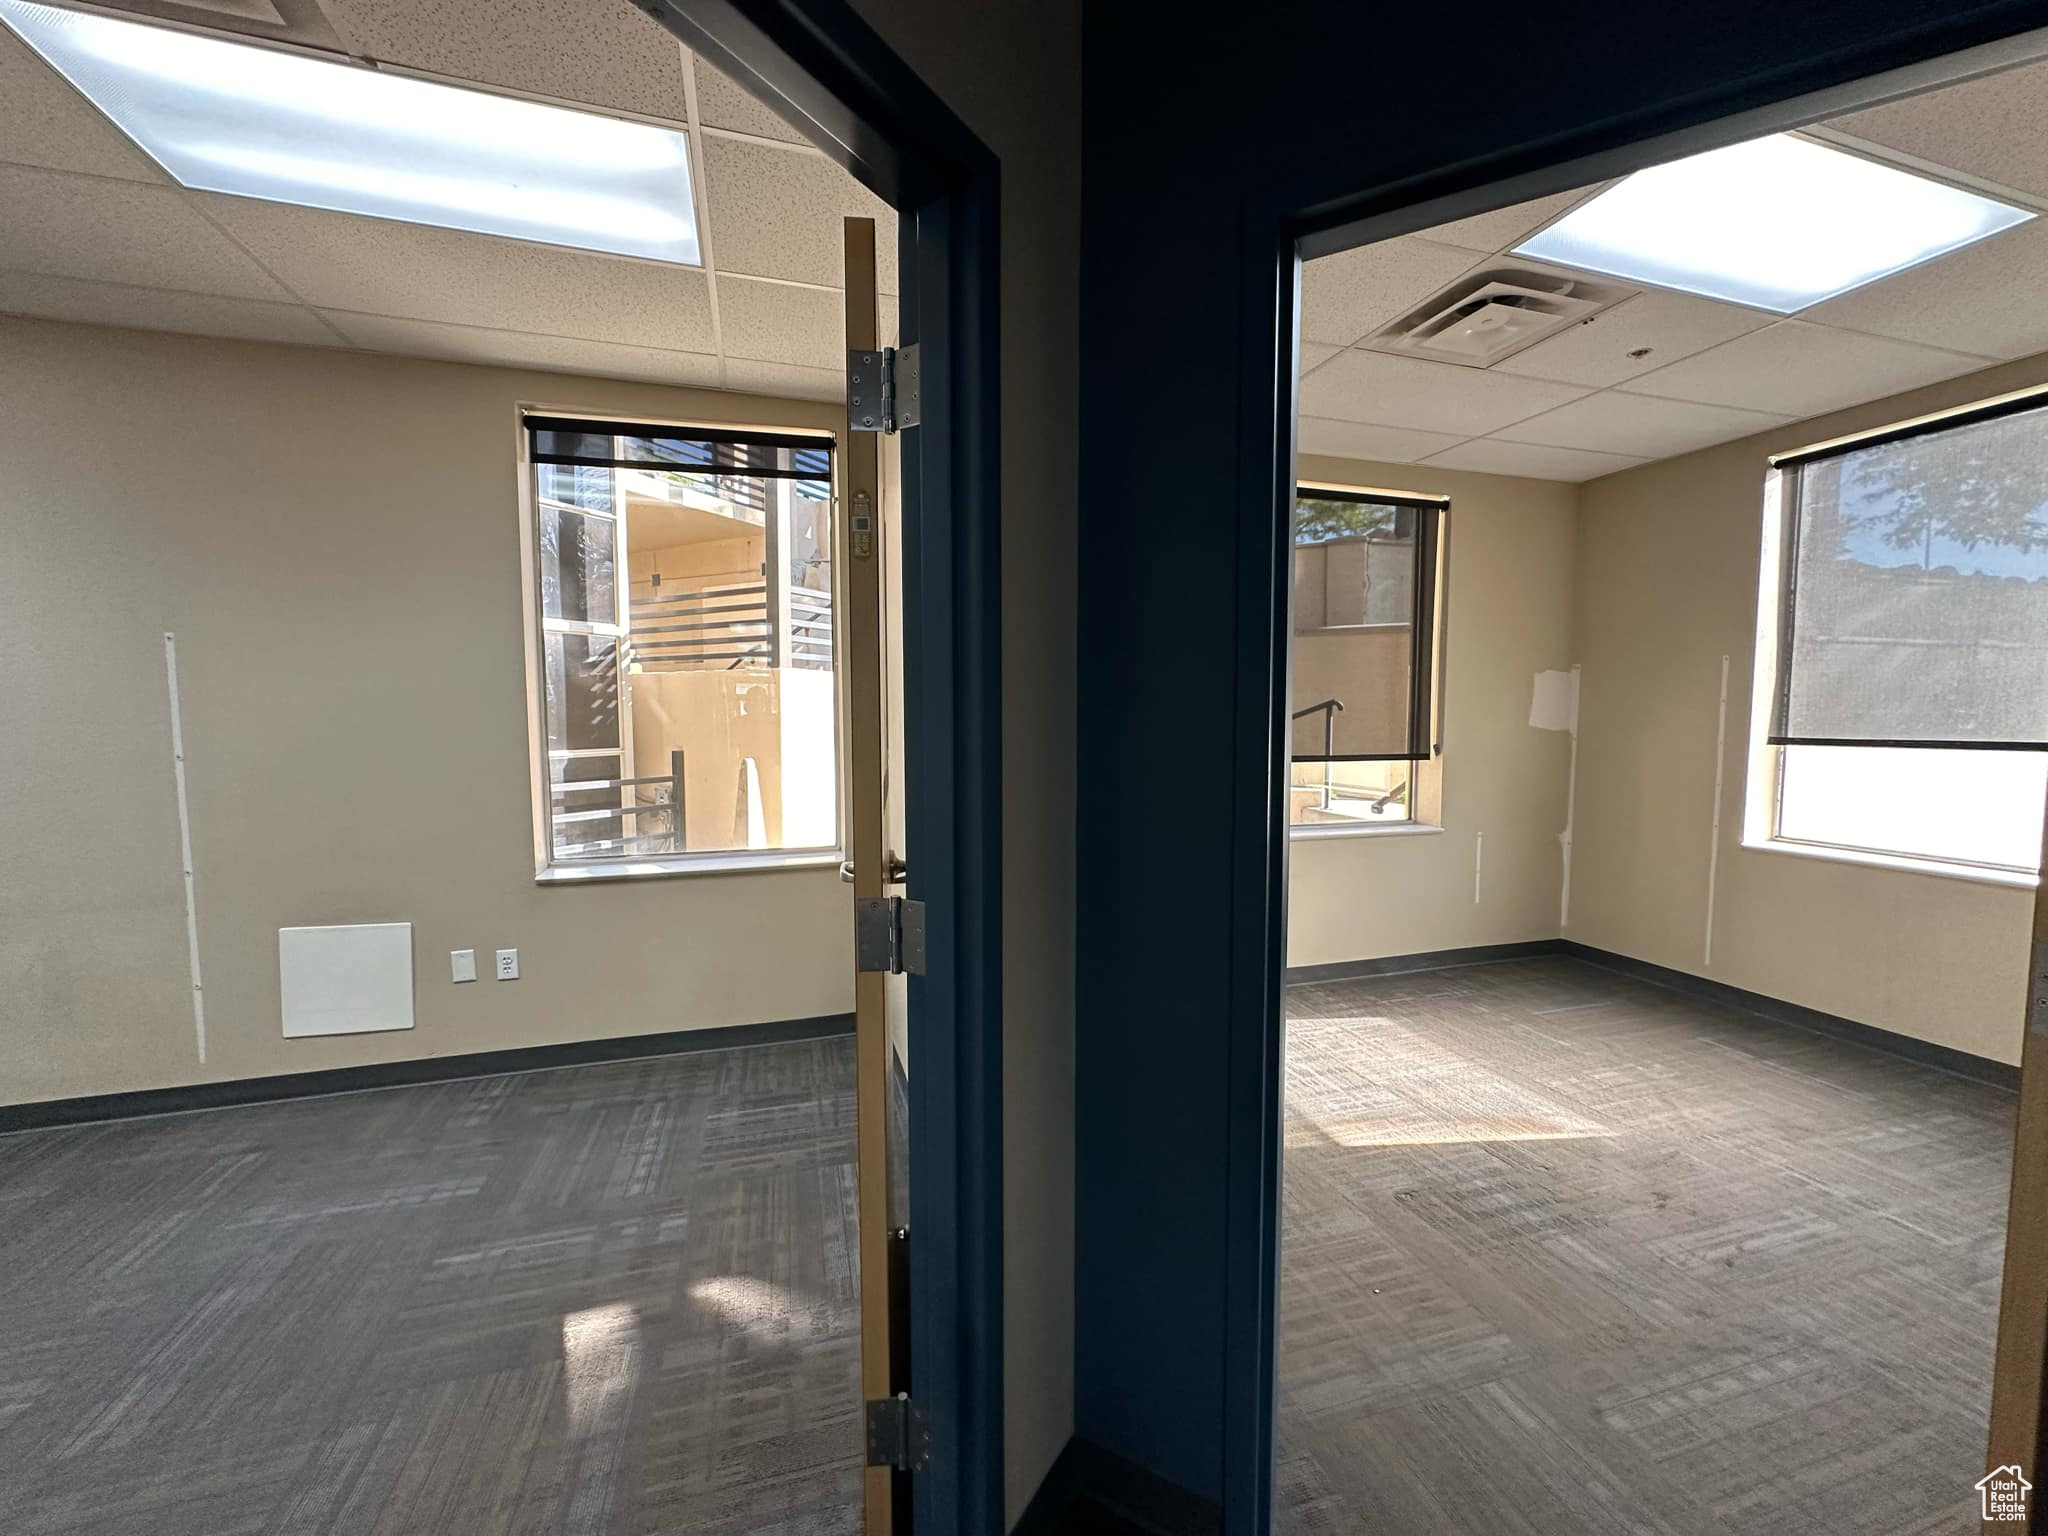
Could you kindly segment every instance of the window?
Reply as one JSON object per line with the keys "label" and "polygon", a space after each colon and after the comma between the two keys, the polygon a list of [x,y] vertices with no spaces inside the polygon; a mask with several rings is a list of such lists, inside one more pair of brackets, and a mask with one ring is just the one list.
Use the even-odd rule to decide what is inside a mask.
{"label": "window", "polygon": [[541,773],[541,840],[550,866],[671,865],[700,856],[835,850],[839,841],[830,439],[814,435],[750,433],[529,415],[525,421],[531,482]]}
{"label": "window", "polygon": [[1789,746],[1782,749],[1776,835],[1794,842],[2017,870],[2036,870],[2041,846],[2041,806],[2048,783],[2048,753],[1922,749]]}
{"label": "window", "polygon": [[1299,828],[1401,824],[1417,820],[1416,770],[1433,756],[1434,696],[1434,631],[1438,545],[1444,502],[1380,492],[1303,486],[1296,495],[1293,560],[1292,756],[1289,821]]}
{"label": "window", "polygon": [[2003,401],[1786,457],[1776,467],[1767,513],[1758,674],[1770,796],[1763,835],[1782,843],[2009,872],[2038,870],[2044,792],[2048,789],[2048,410],[2037,396]]}

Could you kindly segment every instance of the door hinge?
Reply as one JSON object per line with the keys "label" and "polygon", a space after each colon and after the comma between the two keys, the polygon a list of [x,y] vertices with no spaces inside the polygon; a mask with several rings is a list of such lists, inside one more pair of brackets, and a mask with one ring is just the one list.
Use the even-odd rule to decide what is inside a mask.
{"label": "door hinge", "polygon": [[2048,1035],[2048,940],[2036,941],[2032,948],[2028,1001],[2028,1029],[2035,1034]]}
{"label": "door hinge", "polygon": [[866,1402],[867,1465],[911,1472],[924,1471],[930,1460],[931,1441],[928,1415],[905,1392],[895,1396]]}
{"label": "door hinge", "polygon": [[861,971],[923,975],[925,971],[925,911],[923,902],[899,897],[862,898],[855,901],[857,970]]}
{"label": "door hinge", "polygon": [[899,429],[918,426],[921,419],[919,346],[915,342],[905,347],[848,352],[847,389],[849,428],[854,431],[893,433]]}

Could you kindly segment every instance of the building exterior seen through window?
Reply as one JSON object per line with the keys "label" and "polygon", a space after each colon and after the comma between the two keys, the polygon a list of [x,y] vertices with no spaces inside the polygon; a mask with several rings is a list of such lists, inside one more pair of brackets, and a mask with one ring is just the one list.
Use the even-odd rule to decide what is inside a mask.
{"label": "building exterior seen through window", "polygon": [[1765,631],[1760,637],[1760,680],[1771,689],[1766,772],[1773,776],[1768,836],[1775,841],[2014,872],[2038,870],[2048,747],[2048,405],[2025,399],[2000,402],[1780,460],[1767,530]]}
{"label": "building exterior seen through window", "polygon": [[1432,625],[1437,530],[1443,504],[1373,492],[1304,487],[1296,495],[1293,547],[1292,755],[1288,811],[1291,825],[1302,828],[1401,824],[1416,820],[1416,769],[1430,758]]}
{"label": "building exterior seen through window", "polygon": [[549,865],[596,865],[836,849],[839,842],[838,730],[833,618],[832,443],[824,437],[531,416],[526,419],[533,516],[538,703],[542,726],[544,844]]}

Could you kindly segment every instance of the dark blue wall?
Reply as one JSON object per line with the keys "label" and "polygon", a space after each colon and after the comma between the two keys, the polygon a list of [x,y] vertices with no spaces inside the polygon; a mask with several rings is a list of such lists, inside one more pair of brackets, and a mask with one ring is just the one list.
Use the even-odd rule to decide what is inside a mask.
{"label": "dark blue wall", "polygon": [[1267,891],[1281,887],[1275,820],[1273,643],[1282,591],[1272,488],[1287,472],[1260,425],[1278,401],[1291,416],[1291,371],[1274,363],[1276,318],[1292,287],[1273,237],[1293,216],[1342,204],[1354,216],[1483,185],[2048,23],[2048,3],[1944,5],[1927,0],[1703,0],[1697,4],[1401,5],[1320,1],[1230,8],[1105,2],[1085,9],[1080,560],[1077,1057],[1077,1432],[1196,1492],[1228,1502],[1232,1531],[1255,1529],[1270,1250],[1278,932],[1263,926]]}

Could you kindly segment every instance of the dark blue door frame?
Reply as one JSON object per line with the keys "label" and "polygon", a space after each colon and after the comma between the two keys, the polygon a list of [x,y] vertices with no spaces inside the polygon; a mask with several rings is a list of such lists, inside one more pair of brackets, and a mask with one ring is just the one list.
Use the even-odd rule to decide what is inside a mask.
{"label": "dark blue door frame", "polygon": [[900,344],[920,344],[922,424],[902,434],[905,600],[905,789],[911,896],[927,907],[927,973],[910,978],[910,1305],[913,1397],[930,1417],[931,1463],[911,1480],[916,1530],[996,1536],[1003,1530],[1000,637],[997,261],[999,168],[995,156],[842,0],[642,0],[666,27],[797,128],[899,213]]}
{"label": "dark blue door frame", "polygon": [[1507,154],[1334,199],[1276,179],[1243,206],[1237,234],[1242,281],[1234,311],[1246,366],[1238,369],[1237,567],[1231,873],[1232,909],[1225,1159],[1222,1517],[1228,1536],[1265,1536],[1271,1527],[1276,1403],[1287,873],[1288,673],[1300,263],[1304,260],[1615,177],[1654,163],[1783,130],[1909,94],[1982,69],[2007,37],[2048,20],[2040,8],[2009,7],[1823,59],[1792,59],[1773,74]]}

